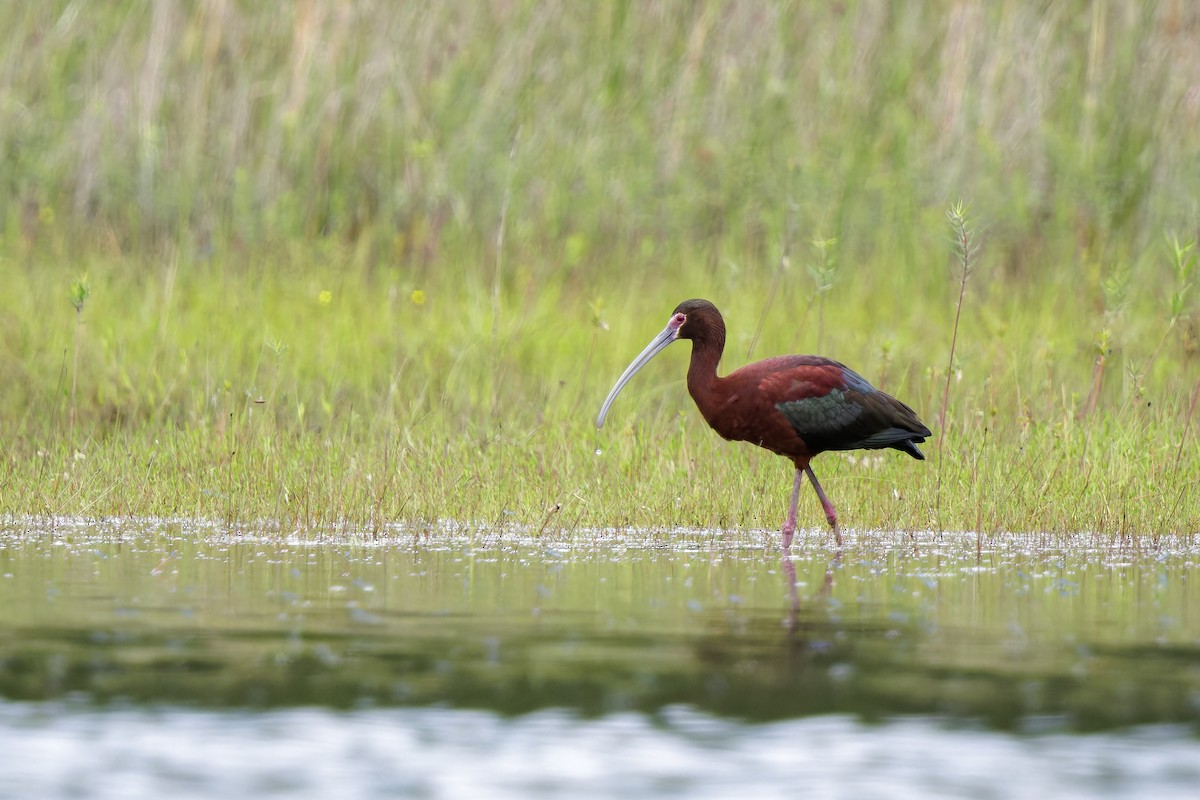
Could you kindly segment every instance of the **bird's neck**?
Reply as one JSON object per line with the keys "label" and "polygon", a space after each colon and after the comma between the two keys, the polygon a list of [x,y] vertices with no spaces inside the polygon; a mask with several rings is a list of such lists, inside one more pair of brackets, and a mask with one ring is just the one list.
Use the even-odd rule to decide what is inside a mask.
{"label": "bird's neck", "polygon": [[694,340],[687,380],[689,392],[695,401],[703,408],[703,399],[710,397],[719,379],[717,375],[717,367],[722,355],[723,343],[709,340]]}

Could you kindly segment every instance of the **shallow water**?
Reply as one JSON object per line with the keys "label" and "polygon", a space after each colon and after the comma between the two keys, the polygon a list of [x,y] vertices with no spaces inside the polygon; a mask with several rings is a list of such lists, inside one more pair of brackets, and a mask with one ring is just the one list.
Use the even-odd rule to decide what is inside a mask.
{"label": "shallow water", "polygon": [[821,533],[800,539],[785,563],[768,534],[587,532],[554,542],[510,531],[392,532],[376,539],[348,534],[315,539],[230,532],[192,522],[20,520],[0,526],[0,751],[0,774],[18,778],[7,796],[255,796],[338,791],[338,796],[586,796],[730,796],[753,787],[760,797],[826,787],[826,796],[1169,796],[1195,793],[1200,766],[1200,605],[1190,584],[1200,555],[1196,537],[1135,541],[1106,537],[996,537],[870,533],[852,536],[839,557]]}

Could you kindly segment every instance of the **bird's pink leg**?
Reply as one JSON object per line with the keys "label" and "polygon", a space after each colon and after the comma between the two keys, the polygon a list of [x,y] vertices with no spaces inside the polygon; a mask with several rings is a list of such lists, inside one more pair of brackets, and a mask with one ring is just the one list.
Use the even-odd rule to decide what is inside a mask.
{"label": "bird's pink leg", "polygon": [[[821,487],[813,471],[810,466],[806,466],[805,471],[809,478],[819,498],[830,526],[835,536],[837,545],[840,549],[842,545],[842,538],[837,521],[837,514],[832,504]],[[798,492],[799,483],[798,479],[796,486]]]}
{"label": "bird's pink leg", "polygon": [[782,528],[782,551],[789,551],[797,522],[797,511],[800,488],[803,476],[803,471],[797,468],[795,477],[788,515]]}

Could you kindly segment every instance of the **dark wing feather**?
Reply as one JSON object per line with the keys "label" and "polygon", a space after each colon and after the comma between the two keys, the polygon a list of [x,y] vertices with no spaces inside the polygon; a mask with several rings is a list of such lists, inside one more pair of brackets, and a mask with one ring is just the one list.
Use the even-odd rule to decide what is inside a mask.
{"label": "dark wing feather", "polygon": [[780,399],[774,405],[811,451],[897,448],[917,458],[925,457],[915,445],[931,434],[911,408],[893,397],[876,389],[854,371],[835,361],[813,357],[790,357],[781,368],[763,379],[762,388]]}

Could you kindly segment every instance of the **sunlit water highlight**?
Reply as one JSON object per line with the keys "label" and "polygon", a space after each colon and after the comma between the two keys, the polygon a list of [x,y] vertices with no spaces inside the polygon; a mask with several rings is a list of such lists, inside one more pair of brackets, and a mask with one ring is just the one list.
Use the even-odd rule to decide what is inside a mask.
{"label": "sunlit water highlight", "polygon": [[667,708],[655,716],[627,713],[586,720],[560,710],[509,718],[482,711],[431,709],[378,709],[341,712],[316,709],[239,712],[196,711],[170,707],[93,709],[60,704],[0,704],[0,750],[4,776],[0,798],[353,798],[382,797],[461,798],[615,797],[760,798],[828,797],[865,798],[1194,798],[1200,782],[1200,745],[1182,731],[1169,727],[1150,727],[1109,734],[1015,736],[914,718],[869,725],[843,716],[826,716],[757,725],[734,722],[683,708]]}

